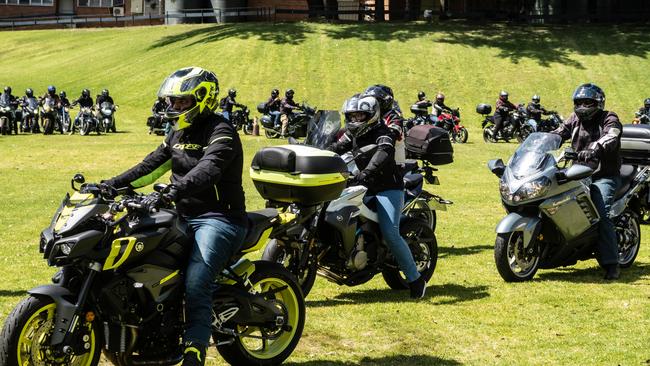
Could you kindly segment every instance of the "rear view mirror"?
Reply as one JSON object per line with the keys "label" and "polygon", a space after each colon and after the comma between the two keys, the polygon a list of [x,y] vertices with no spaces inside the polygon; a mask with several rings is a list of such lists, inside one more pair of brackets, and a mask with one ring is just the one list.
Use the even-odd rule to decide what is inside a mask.
{"label": "rear view mirror", "polygon": [[489,160],[487,165],[489,170],[498,177],[501,178],[503,175],[506,167],[502,159],[498,158],[500,159],[497,159]]}

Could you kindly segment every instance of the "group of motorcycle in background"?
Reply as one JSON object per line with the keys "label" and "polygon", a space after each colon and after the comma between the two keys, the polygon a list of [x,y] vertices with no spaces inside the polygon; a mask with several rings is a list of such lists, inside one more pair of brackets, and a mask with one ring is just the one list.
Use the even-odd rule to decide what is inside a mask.
{"label": "group of motorcycle in background", "polygon": [[[103,89],[101,94],[97,95],[96,103],[93,102],[88,89],[83,90],[80,97],[70,104],[65,91],[56,94],[56,87],[50,85],[44,95],[37,97],[31,88],[25,89],[25,95],[21,97],[14,96],[10,86],[4,86],[4,93],[0,93],[0,134],[5,135],[24,133],[42,133],[46,135],[57,133],[66,134],[74,134],[75,130],[81,135],[87,135],[93,132],[99,134],[103,132],[117,132],[114,114],[118,107],[110,96],[108,89]],[[79,111],[74,120],[70,116],[70,110],[79,104]]]}

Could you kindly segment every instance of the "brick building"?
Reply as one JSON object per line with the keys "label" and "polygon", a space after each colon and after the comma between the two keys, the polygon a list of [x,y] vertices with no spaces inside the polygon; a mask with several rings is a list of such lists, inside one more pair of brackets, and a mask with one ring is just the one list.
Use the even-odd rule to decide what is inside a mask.
{"label": "brick building", "polygon": [[151,14],[155,15],[164,14],[163,8],[164,4],[164,0],[0,0],[0,19],[15,18],[67,16],[102,15],[142,15],[147,16]]}

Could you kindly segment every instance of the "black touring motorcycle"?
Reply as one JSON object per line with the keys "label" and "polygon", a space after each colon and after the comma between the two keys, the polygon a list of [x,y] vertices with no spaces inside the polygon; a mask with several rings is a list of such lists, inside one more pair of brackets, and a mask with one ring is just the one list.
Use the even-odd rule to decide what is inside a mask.
{"label": "black touring motorcycle", "polygon": [[[263,259],[282,264],[295,274],[305,295],[309,293],[318,274],[339,285],[354,286],[362,284],[381,273],[391,289],[407,289],[408,285],[380,233],[374,199],[366,196],[367,187],[351,186],[346,188],[349,169],[354,170],[353,163],[356,158],[373,151],[364,148],[355,155],[342,158],[332,152],[320,149],[332,142],[340,127],[340,120],[322,118],[319,127],[320,131],[308,136],[306,142],[309,146],[295,144],[264,148],[256,153],[252,163],[251,176],[258,191],[267,201],[268,210],[265,214],[269,224],[264,236],[270,240],[264,251]],[[441,210],[448,202],[422,189],[423,179],[433,182],[437,180],[432,174],[433,168],[427,166],[425,176],[416,173],[405,176],[406,204],[403,211],[404,217],[400,230],[415,260],[418,271],[428,281],[435,270],[438,252],[434,231],[435,225],[435,211],[431,208],[435,202]],[[406,170],[418,171],[417,165],[413,163]]]}
{"label": "black touring motorcycle", "polygon": [[[182,360],[182,337],[184,325],[184,272],[191,240],[186,233],[186,226],[160,194],[165,185],[157,184],[151,194],[124,193],[121,200],[115,200],[118,191],[105,185],[83,184],[85,178],[78,174],[73,179],[72,186],[76,191],[75,182],[82,185],[72,196],[67,195],[54,216],[50,226],[41,232],[40,249],[50,266],[63,267],[53,279],[53,284],[41,286],[28,291],[29,295],[18,304],[7,318],[0,337],[0,366],[29,365],[98,365],[101,352],[115,365],[175,365]],[[304,297],[293,276],[280,265],[267,262],[233,258],[232,262],[214,282],[218,285],[213,298],[212,337],[219,352],[226,361],[234,365],[277,365],[290,355],[301,337],[305,319]],[[265,242],[258,240],[260,231],[255,225],[260,214],[253,212],[248,214],[253,224],[238,256],[260,249]]]}
{"label": "black touring motorcycle", "polygon": [[[301,138],[306,136],[309,123],[312,120],[316,113],[316,108],[312,107],[305,103],[302,103],[299,108],[299,112],[289,114],[288,117],[287,135],[295,138]],[[269,115],[264,103],[260,103],[257,108],[258,111],[264,115],[260,118],[260,123],[264,129],[266,138],[279,138],[281,135],[281,124],[279,120],[277,125],[274,124],[272,116]]]}

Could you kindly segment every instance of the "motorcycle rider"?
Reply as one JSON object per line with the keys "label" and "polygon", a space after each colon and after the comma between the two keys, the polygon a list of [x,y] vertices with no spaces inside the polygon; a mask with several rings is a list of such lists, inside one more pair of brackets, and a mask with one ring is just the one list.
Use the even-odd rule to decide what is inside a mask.
{"label": "motorcycle rider", "polygon": [[406,160],[406,156],[402,133],[405,122],[397,102],[395,101],[393,92],[391,88],[382,84],[376,84],[368,87],[363,94],[365,96],[372,96],[379,101],[381,121],[388,127],[389,127],[395,142],[395,158],[396,162],[401,163]]}
{"label": "motorcycle rider", "polygon": [[[47,87],[47,91],[39,100],[39,102],[42,106],[45,101],[45,99],[49,98],[53,100],[54,100],[54,107],[56,112],[60,106],[60,100],[59,96],[56,92],[56,87],[52,85],[51,85]],[[58,117],[58,113],[55,112],[55,120],[52,122],[56,125]],[[49,133],[49,131],[44,130],[44,133]]]}
{"label": "motorcycle rider", "polygon": [[360,158],[356,161],[360,171],[354,179],[355,182],[368,188],[368,195],[376,198],[380,230],[389,248],[396,259],[399,267],[405,275],[409,284],[411,298],[423,298],[426,288],[426,283],[417,270],[415,262],[407,244],[400,235],[399,226],[404,195],[402,174],[395,162],[395,144],[394,133],[391,128],[380,122],[380,108],[378,100],[372,96],[356,94],[343,104],[343,114],[345,115],[346,131],[337,141],[327,148],[340,154],[372,144],[377,144],[377,149],[372,157]]}
{"label": "motorcycle rider", "polygon": [[271,96],[265,104],[265,108],[272,117],[273,119],[274,127],[278,127],[280,120],[280,114],[281,100],[279,97],[279,90],[274,88],[271,92]]}
{"label": "motorcycle rider", "polygon": [[517,106],[507,100],[509,96],[508,91],[502,90],[496,102],[495,108],[495,112],[493,116],[494,124],[493,137],[497,138],[501,138],[501,131],[504,124],[504,120],[509,119],[511,112],[517,110]]}
{"label": "motorcycle rider", "polygon": [[282,99],[280,105],[280,115],[282,127],[281,128],[281,133],[280,137],[282,138],[286,137],[287,133],[287,129],[289,122],[289,115],[293,115],[295,109],[299,110],[302,109],[300,105],[294,101],[294,90],[290,88],[285,91],[285,98]]}
{"label": "motorcycle rider", "polygon": [[[39,133],[40,131],[38,120],[39,118],[39,112],[35,110],[31,127],[26,125],[26,114],[23,109],[23,131],[30,131],[33,133]],[[33,91],[30,87],[25,90],[25,96],[22,97],[20,101],[21,106],[24,108],[27,106],[28,100],[33,100],[37,102],[36,98],[34,96]]]}
{"label": "motorcycle rider", "polygon": [[18,124],[16,118],[16,109],[18,106],[19,102],[16,97],[12,95],[12,90],[10,86],[5,86],[4,93],[0,94],[0,104],[3,104],[11,108],[10,109],[8,118],[9,126],[8,132],[10,135],[13,129],[15,134],[18,134]]}
{"label": "motorcycle rider", "polygon": [[531,99],[531,102],[528,103],[526,110],[529,118],[535,120],[539,127],[542,123],[542,114],[547,115],[551,113],[551,112],[547,110],[541,105],[540,100],[541,100],[539,95],[535,94]]}
{"label": "motorcycle rider", "polygon": [[165,199],[176,202],[176,209],[186,222],[194,238],[185,278],[187,323],[184,338],[184,355],[183,366],[205,365],[205,352],[211,337],[211,303],[214,279],[222,270],[242,244],[247,231],[244,192],[242,185],[243,153],[239,136],[230,123],[220,115],[214,112],[217,106],[218,80],[213,72],[197,67],[188,67],[176,71],[164,80],[157,95],[168,99],[170,106],[166,113],[167,118],[174,121],[173,131],[167,136],[161,145],[136,166],[119,175],[104,182],[112,187],[140,187],[152,183],[168,170],[172,170],[171,183],[163,193]]}
{"label": "motorcycle rider", "polygon": [[[71,105],[69,99],[68,99],[65,91],[61,91],[59,94],[60,102],[58,110],[58,116],[61,116],[64,108],[70,108]],[[59,127],[61,131],[62,134],[63,132],[63,121],[59,119],[58,118]]]}
{"label": "motorcycle rider", "polygon": [[90,95],[90,89],[83,89],[81,93],[80,97],[73,101],[70,107],[74,107],[78,104],[80,105],[80,109],[75,118],[73,125],[71,126],[70,133],[73,134],[75,129],[75,126],[79,126],[79,120],[81,116],[81,108],[88,108],[93,109],[93,105],[94,105],[92,97]]}
{"label": "motorcycle rider", "polygon": [[650,98],[646,98],[644,101],[644,106],[640,108],[638,112],[635,113],[635,114],[639,121],[639,123],[646,124],[650,124]]}
{"label": "motorcycle rider", "polygon": [[235,99],[237,94],[235,89],[232,88],[228,90],[228,94],[226,97],[222,98],[219,104],[222,111],[222,115],[228,120],[230,120],[230,116],[232,113],[233,105],[240,108],[244,108],[245,106],[241,104],[237,103]]}
{"label": "motorcycle rider", "polygon": [[595,169],[600,166],[592,176],[591,193],[592,200],[601,218],[599,224],[599,263],[606,270],[605,279],[610,280],[618,279],[620,275],[618,260],[618,243],[613,223],[609,217],[609,213],[617,187],[620,183],[620,176],[621,158],[620,154],[622,126],[616,113],[605,110],[605,92],[593,83],[579,85],[573,94],[574,112],[560,127],[552,132],[561,136],[563,140],[571,139],[571,146],[578,154],[578,161]]}
{"label": "motorcycle rider", "polygon": [[169,106],[166,101],[164,97],[159,96],[151,108],[154,121],[150,129],[150,133],[155,128],[157,123],[162,124],[163,120],[165,124],[164,126],[165,136],[166,136],[171,132],[172,126],[171,122],[163,118],[160,114],[166,112]]}
{"label": "motorcycle rider", "polygon": [[445,101],[445,96],[442,92],[438,92],[440,93],[437,93],[435,102],[433,105],[433,114],[437,117],[446,112],[451,112],[452,108],[446,105],[445,106],[444,99]]}
{"label": "motorcycle rider", "polygon": [[[108,89],[103,89],[100,95],[97,95],[96,99],[96,103],[95,116],[98,120],[101,118],[101,107],[102,103],[107,102],[114,106],[115,106],[115,104],[112,97],[111,97]],[[114,114],[113,116],[113,123],[116,124]]]}
{"label": "motorcycle rider", "polygon": [[426,99],[426,95],[424,91],[419,91],[417,95],[418,100],[413,104],[420,106],[418,107],[423,108],[427,108],[432,106],[432,102],[430,100]]}

